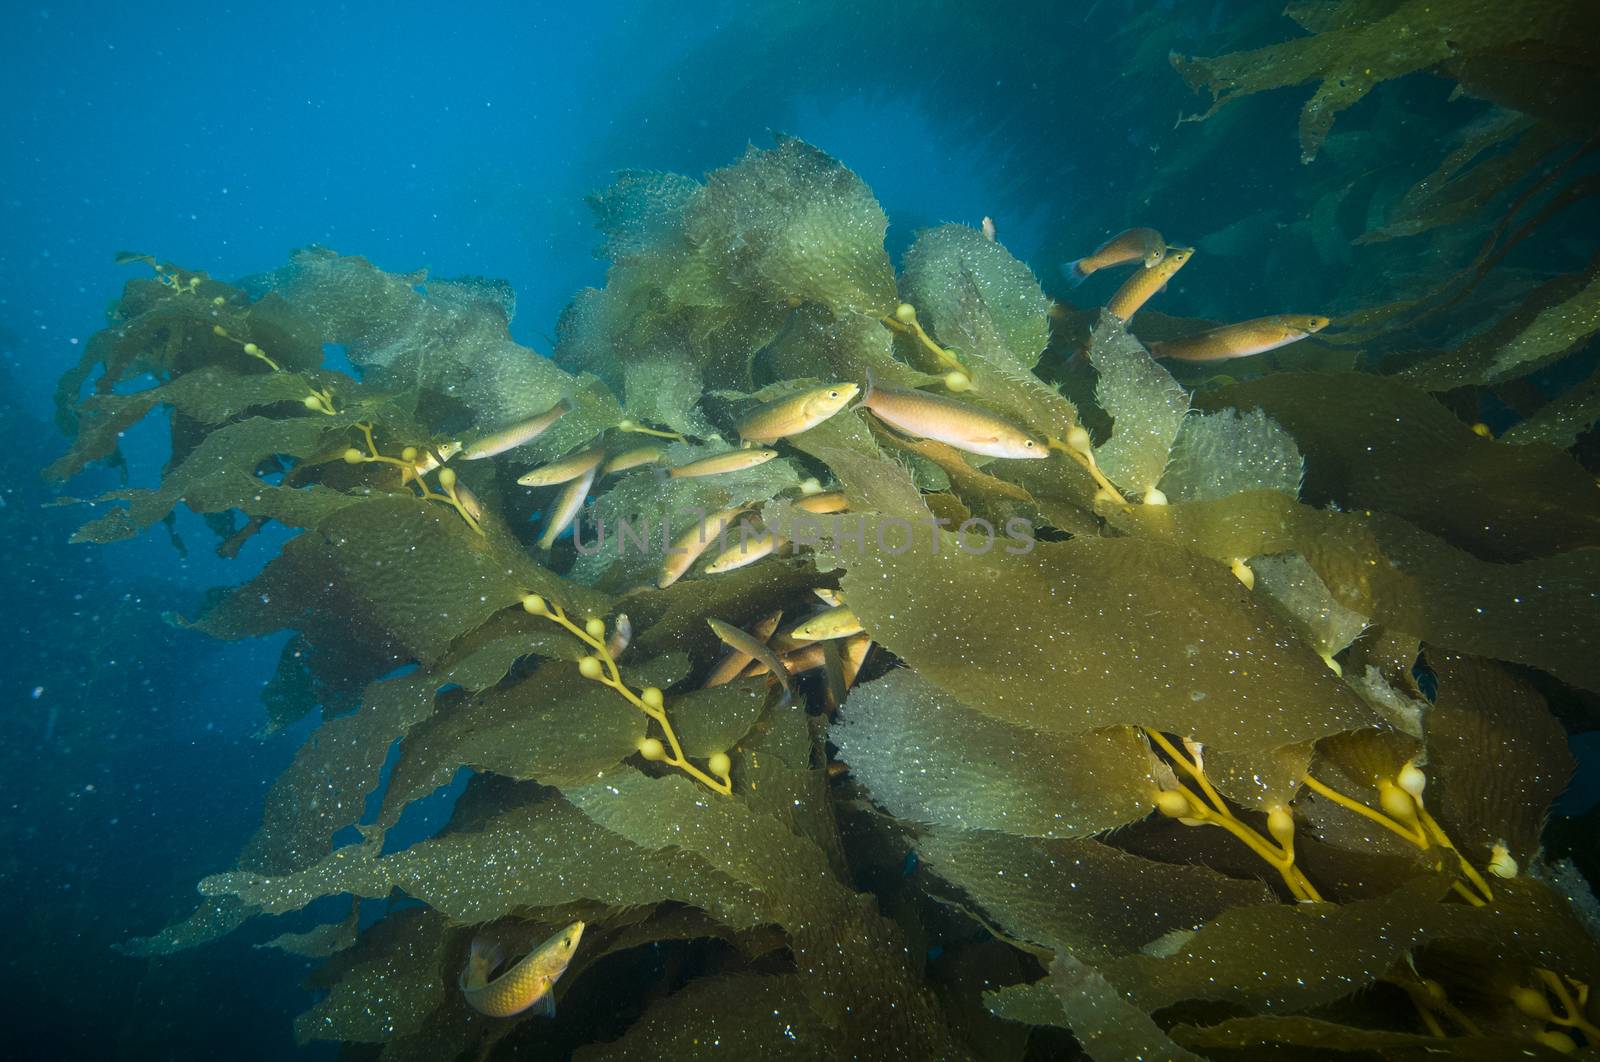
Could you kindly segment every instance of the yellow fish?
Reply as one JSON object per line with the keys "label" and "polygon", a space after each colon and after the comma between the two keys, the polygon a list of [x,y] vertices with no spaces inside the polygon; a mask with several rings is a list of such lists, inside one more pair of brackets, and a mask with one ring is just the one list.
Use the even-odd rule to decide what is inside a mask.
{"label": "yellow fish", "polygon": [[668,550],[657,584],[659,588],[664,589],[673,584],[689,570],[695,562],[736,518],[747,509],[749,505],[742,505],[710,514],[688,529],[674,541]]}
{"label": "yellow fish", "polygon": [[843,491],[828,491],[800,497],[792,502],[792,508],[805,512],[818,515],[824,515],[844,512],[849,506]]}
{"label": "yellow fish", "polygon": [[1151,354],[1156,357],[1198,362],[1218,361],[1248,356],[1272,350],[1300,340],[1325,328],[1330,322],[1328,317],[1313,315],[1274,315],[1218,327],[1188,338],[1148,344]]}
{"label": "yellow fish", "polygon": [[765,666],[781,685],[785,692],[779,708],[786,708],[793,698],[793,688],[789,680],[789,673],[773,650],[744,631],[720,619],[707,618],[708,624],[719,639],[731,648],[748,655]]}
{"label": "yellow fish", "polygon": [[1193,248],[1169,248],[1163,258],[1152,266],[1146,266],[1135,272],[1118,290],[1107,304],[1106,310],[1125,323],[1181,269],[1192,256]]}
{"label": "yellow fish", "polygon": [[855,397],[859,390],[855,383],[843,383],[813,388],[758,407],[741,420],[738,426],[739,436],[746,441],[769,444],[779,439],[807,431],[833,416]]}
{"label": "yellow fish", "polygon": [[848,606],[839,605],[820,612],[792,628],[789,633],[793,639],[805,642],[845,638],[861,633],[864,627]]}
{"label": "yellow fish", "polygon": [[477,460],[495,456],[532,441],[551,427],[571,409],[570,405],[564,398],[550,409],[538,415],[464,445],[460,452],[462,460]]}
{"label": "yellow fish", "polygon": [[[729,653],[713,670],[703,684],[707,688],[723,685],[738,677],[753,660],[753,656],[733,647]],[[753,638],[765,644],[777,627],[782,618],[782,612],[778,611],[771,614],[756,623],[749,632]]]}
{"label": "yellow fish", "polygon": [[909,435],[936,440],[967,452],[996,457],[1019,459],[1042,459],[1050,456],[1047,444],[1031,437],[1022,429],[1002,418],[970,404],[916,390],[909,391],[879,387],[874,384],[869,370],[866,393],[858,405],[867,408],[886,423]]}
{"label": "yellow fish", "polygon": [[604,476],[633,469],[648,464],[658,462],[664,453],[664,448],[657,445],[644,445],[617,454],[607,459],[601,468],[600,475]]}
{"label": "yellow fish", "polygon": [[735,472],[758,466],[778,456],[778,452],[770,449],[738,449],[699,459],[670,470],[669,475],[674,478],[698,477]]}
{"label": "yellow fish", "polygon": [[547,517],[546,528],[539,541],[539,549],[549,549],[555,540],[577,517],[596,477],[596,468],[592,465],[587,471],[568,483],[556,500]]}
{"label": "yellow fish", "polygon": [[1141,262],[1148,268],[1160,262],[1168,249],[1161,233],[1151,228],[1131,228],[1120,233],[1104,243],[1090,255],[1067,264],[1063,270],[1074,285],[1098,270],[1134,262]]}
{"label": "yellow fish", "polygon": [[572,481],[596,469],[605,458],[604,447],[596,446],[543,465],[524,474],[516,480],[519,485],[530,487],[544,487]]}
{"label": "yellow fish", "polygon": [[741,534],[739,542],[720,553],[705,568],[706,574],[719,574],[747,566],[770,555],[788,542],[784,537],[768,530],[763,530],[758,533],[749,535]]}
{"label": "yellow fish", "polygon": [[550,938],[498,977],[489,981],[489,976],[502,957],[500,945],[488,946],[480,936],[472,942],[467,965],[460,976],[458,984],[466,1000],[473,1009],[491,1017],[510,1017],[534,1007],[544,1016],[555,1016],[553,986],[566,970],[577,949],[585,927],[584,921],[576,921]]}

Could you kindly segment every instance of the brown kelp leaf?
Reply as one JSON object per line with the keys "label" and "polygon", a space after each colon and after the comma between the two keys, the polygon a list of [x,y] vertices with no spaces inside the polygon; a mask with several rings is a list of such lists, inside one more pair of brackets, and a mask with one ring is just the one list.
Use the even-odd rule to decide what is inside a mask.
{"label": "brown kelp leaf", "polygon": [[1255,574],[1258,589],[1272,598],[1293,619],[1302,637],[1325,661],[1329,661],[1353,642],[1367,626],[1367,617],[1340,604],[1306,559],[1296,553],[1284,553],[1251,559],[1250,565]]}
{"label": "brown kelp leaf", "polygon": [[260,912],[258,907],[245,903],[233,895],[204,899],[189,916],[173,923],[148,936],[134,937],[113,946],[117,952],[137,958],[153,958],[171,955],[212,942],[229,934]]}
{"label": "brown kelp leaf", "polygon": [[1472,385],[1491,385],[1524,376],[1546,366],[1581,347],[1600,330],[1600,260],[1583,270],[1550,279],[1531,292],[1515,310],[1459,346],[1405,367],[1398,376],[1416,387],[1436,392]]}
{"label": "brown kelp leaf", "polygon": [[275,948],[291,954],[307,958],[326,958],[352,947],[357,942],[361,902],[359,898],[354,898],[350,904],[350,914],[342,921],[322,924],[303,932],[292,932],[284,933],[264,943],[252,945],[257,948]]}
{"label": "brown kelp leaf", "polygon": [[[1466,128],[1460,145],[1442,160],[1433,172],[1411,187],[1401,199],[1387,210],[1384,225],[1372,228],[1352,242],[1359,245],[1410,236],[1473,218],[1488,204],[1536,169],[1537,163],[1563,141],[1560,132],[1517,111],[1495,109]],[[1509,143],[1505,150],[1494,150]]]}
{"label": "brown kelp leaf", "polygon": [[1282,373],[1227,386],[1205,396],[1206,404],[1262,409],[1291,432],[1307,456],[1305,496],[1316,504],[1331,499],[1344,508],[1369,508],[1401,517],[1487,559],[1514,560],[1600,542],[1600,497],[1589,474],[1568,455],[1544,446],[1509,446],[1481,438],[1430,396],[1402,382],[1363,372],[1333,376]]}
{"label": "brown kelp leaf", "polygon": [[1174,1062],[1201,1062],[1201,1058],[1175,1044],[1147,1013],[1133,1004],[1096,970],[1069,953],[1057,953],[1050,969],[1050,983],[1061,1004],[1065,1022],[1091,1058],[1103,1062],[1118,1062],[1125,1059],[1162,1059]]}
{"label": "brown kelp leaf", "polygon": [[1238,410],[1225,409],[1184,416],[1165,471],[1158,484],[1162,492],[1173,502],[1204,500],[1249,490],[1271,489],[1297,498],[1304,471],[1304,459],[1290,434],[1258,408],[1241,414]]}
{"label": "brown kelp leaf", "polygon": [[513,542],[478,535],[449,507],[407,496],[379,496],[339,508],[312,531],[291,540],[261,574],[217,603],[196,625],[224,637],[254,636],[284,627],[304,628],[307,612],[349,618],[392,639],[402,654],[430,664],[444,657],[454,639],[531,593],[539,593],[579,616],[608,614],[605,597],[562,580],[515,549]]}
{"label": "brown kelp leaf", "polygon": [[1429,652],[1427,660],[1438,681],[1438,700],[1423,716],[1429,753],[1426,768],[1430,783],[1424,798],[1431,811],[1444,823],[1453,841],[1481,866],[1494,845],[1503,844],[1524,867],[1539,850],[1539,839],[1550,805],[1566,787],[1575,767],[1563,726],[1551,715],[1543,698],[1530,684],[1494,662],[1454,654]]}
{"label": "brown kelp leaf", "polygon": [[344,893],[379,898],[398,888],[456,922],[480,923],[525,909],[541,909],[590,900],[620,908],[674,900],[696,906],[734,928],[748,928],[768,919],[767,901],[751,888],[712,868],[703,858],[689,852],[648,850],[602,828],[556,795],[530,803],[520,801],[468,829],[455,829],[381,858],[374,843],[343,847],[301,872],[274,877],[238,870],[203,879],[202,895],[243,897],[272,913],[297,910],[325,895]]}
{"label": "brown kelp leaf", "polygon": [[454,685],[476,691],[499,681],[517,659],[532,652],[553,655],[568,652],[568,638],[528,616],[511,614],[466,637],[437,668],[372,683],[363,695],[360,710],[325,721],[298,752],[292,764],[276,779],[266,798],[262,825],[243,851],[240,866],[265,873],[284,873],[308,866],[328,853],[334,833],[359,821],[367,796],[376,786],[393,743],[433,712],[437,690]]}
{"label": "brown kelp leaf", "polygon": [[968,226],[949,224],[923,231],[904,256],[900,284],[902,296],[916,308],[921,322],[943,346],[965,353],[976,352],[990,362],[1007,361],[1026,370],[1036,364],[1048,341],[1048,300],[1028,266],[1015,258],[1001,245]]}
{"label": "brown kelp leaf", "polygon": [[[871,902],[833,877],[823,853],[812,841],[740,801],[715,797],[681,775],[653,779],[640,775],[620,775],[607,781],[567,792],[574,803],[603,826],[647,848],[671,847],[699,856],[724,873],[761,891],[769,917],[789,930],[806,997],[812,1008],[859,1052],[939,1053],[954,1049],[932,1000],[910,977],[892,926],[873,912]],[[745,781],[758,790],[761,784],[759,760],[749,759]],[[847,999],[835,989],[844,983],[857,986]],[[808,813],[832,815],[825,805]]]}
{"label": "brown kelp leaf", "polygon": [[716,1051],[730,1058],[754,1060],[812,1060],[836,1056],[842,1045],[837,1033],[821,1021],[809,1005],[798,974],[743,974],[700,977],[654,1005],[621,1037],[608,1043],[585,1046],[572,1056],[576,1062],[598,1062],[647,1058],[689,1058]]}
{"label": "brown kelp leaf", "polygon": [[1193,937],[1172,957],[1127,956],[1101,966],[1103,974],[1148,1012],[1186,1000],[1230,1001],[1254,1011],[1300,1012],[1342,998],[1387,973],[1396,961],[1429,941],[1463,939],[1502,951],[1503,957],[1561,970],[1586,980],[1600,967],[1600,949],[1578,926],[1564,902],[1541,883],[1520,878],[1497,884],[1495,902],[1483,908],[1440,901],[1448,892],[1447,878],[1421,878],[1385,896],[1342,904],[1268,905],[1228,910]]}
{"label": "brown kelp leaf", "polygon": [[1537,666],[1583,688],[1600,689],[1600,660],[1592,653],[1587,632],[1600,626],[1600,580],[1589,548],[1508,564],[1485,562],[1401,520],[1381,514],[1317,511],[1276,492],[1258,490],[1215,501],[1162,506],[1134,506],[1107,512],[1107,519],[1121,530],[1170,541],[1226,565],[1231,559],[1293,550],[1303,555],[1339,603],[1379,624],[1443,647]]}
{"label": "brown kelp leaf", "polygon": [[[1433,1034],[1357,1027],[1315,1017],[1265,1015],[1231,1018],[1211,1026],[1180,1025],[1170,1030],[1171,1038],[1186,1047],[1208,1051],[1235,1049],[1263,1050],[1269,1045],[1301,1052],[1335,1052],[1362,1057],[1376,1057],[1395,1062],[1422,1062],[1439,1057],[1442,1041]],[[1494,1062],[1517,1057],[1560,1057],[1535,1048],[1527,1038],[1491,1035],[1451,1037],[1448,1041],[1448,1057],[1466,1062]]]}
{"label": "brown kelp leaf", "polygon": [[448,920],[433,910],[411,908],[393,912],[361,934],[356,946],[340,954],[318,972],[317,979],[327,986],[330,992],[295,1020],[296,1041],[303,1045],[313,1040],[379,1043],[414,1033],[428,1021],[444,992],[453,985],[453,973],[444,967],[449,946]]}
{"label": "brown kelp leaf", "polygon": [[1585,381],[1536,410],[1526,419],[1508,429],[1499,439],[1503,443],[1520,445],[1544,443],[1567,450],[1600,419],[1600,370]]}
{"label": "brown kelp leaf", "polygon": [[1095,388],[1095,402],[1112,420],[1112,436],[1096,448],[1095,456],[1106,476],[1124,492],[1140,498],[1159,484],[1190,405],[1190,396],[1117,320],[1104,312],[1092,331],[1087,356],[1099,376]]}
{"label": "brown kelp leaf", "polygon": [[939,828],[922,833],[915,842],[916,852],[935,874],[960,890],[988,924],[1019,942],[1096,959],[1133,953],[1170,932],[1193,930],[1231,908],[1272,903],[1272,894],[1261,882],[1229,878],[1203,866],[1179,866],[1151,861],[1119,850],[1098,840],[1025,838],[989,831],[964,831]]}
{"label": "brown kelp leaf", "polygon": [[869,633],[926,678],[974,710],[1007,722],[1063,735],[1122,725],[1147,725],[1229,751],[1266,750],[1358,727],[1372,716],[1293,635],[1271,607],[1252,597],[1224,567],[1137,538],[1038,543],[1022,554],[1009,545],[981,555],[963,550],[947,535],[936,552],[925,536],[900,556],[871,549],[852,559],[841,588]]}
{"label": "brown kelp leaf", "polygon": [[206,365],[158,386],[126,395],[92,394],[75,407],[78,428],[72,449],[46,468],[45,475],[60,482],[72,477],[86,465],[116,451],[121,434],[161,404],[205,425],[218,424],[250,410],[283,403],[301,403],[313,389],[333,383],[333,378],[299,373],[250,372],[234,366]]}
{"label": "brown kelp leaf", "polygon": [[[646,733],[647,717],[611,689],[581,676],[576,667],[564,660],[550,660],[527,677],[471,697],[457,698],[412,727],[406,734],[377,820],[380,829],[394,826],[407,805],[449,783],[461,767],[559,787],[592,781],[635,752]],[[628,682],[667,687],[688,673],[688,660],[677,653],[628,670]]]}
{"label": "brown kelp leaf", "polygon": [[768,696],[770,680],[762,678],[738,680],[722,685],[673,695],[668,706],[670,719],[687,756],[698,758],[729,750],[750,731],[760,716]]}
{"label": "brown kelp leaf", "polygon": [[1047,978],[1035,982],[1010,985],[983,993],[983,1001],[990,1012],[1005,1020],[1030,1025],[1067,1027],[1067,1018],[1060,999]]}
{"label": "brown kelp leaf", "polygon": [[296,252],[289,265],[265,278],[279,295],[308,314],[324,342],[340,344],[365,379],[398,389],[412,389],[449,395],[473,415],[472,433],[481,434],[540,413],[565,396],[575,408],[522,452],[534,460],[547,459],[575,446],[622,419],[619,405],[598,381],[574,378],[552,361],[510,340],[505,310],[495,299],[486,299],[480,286],[427,279],[425,275],[385,273],[363,258],[312,248]]}
{"label": "brown kelp leaf", "polygon": [[1434,11],[1435,0],[1406,0],[1378,13],[1354,0],[1348,0],[1319,18],[1329,28],[1299,39],[1217,57],[1190,59],[1173,56],[1174,65],[1193,88],[1209,90],[1215,100],[1207,116],[1235,98],[1270,89],[1316,81],[1319,87],[1300,114],[1300,143],[1303,162],[1315,159],[1337,113],[1357,102],[1379,83],[1465,56],[1500,51],[1513,42],[1558,41],[1573,12],[1558,0],[1538,0],[1512,8],[1485,0],[1453,0],[1447,16]]}
{"label": "brown kelp leaf", "polygon": [[875,316],[892,311],[896,299],[893,269],[883,245],[888,219],[865,183],[841,163],[801,140],[780,135],[774,149],[749,148],[740,162],[707,175],[704,192],[686,217],[685,230],[691,245],[705,248],[714,270],[753,303],[782,304],[789,300],[822,304],[841,316],[845,312]]}
{"label": "brown kelp leaf", "polygon": [[95,504],[118,502],[127,504],[87,523],[74,536],[74,541],[105,543],[130,538],[166,517],[181,500],[196,512],[218,512],[235,508],[276,519],[292,527],[309,527],[357,499],[316,483],[301,489],[270,484],[255,475],[257,465],[275,455],[310,456],[340,437],[350,424],[335,423],[342,418],[311,415],[284,420],[253,417],[211,431],[155,489],[116,491],[95,500]]}
{"label": "brown kelp leaf", "polygon": [[1151,755],[1142,735],[1126,726],[1068,736],[1015,725],[972,711],[912,670],[898,670],[856,689],[829,735],[851,772],[896,819],[966,830],[995,830],[1030,837],[1083,837],[1122,825],[1149,814],[1155,788]]}

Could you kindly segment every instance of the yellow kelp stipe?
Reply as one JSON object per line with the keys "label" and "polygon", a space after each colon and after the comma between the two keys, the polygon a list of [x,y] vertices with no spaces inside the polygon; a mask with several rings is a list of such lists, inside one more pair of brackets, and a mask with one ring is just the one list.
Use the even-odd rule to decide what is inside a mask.
{"label": "yellow kelp stipe", "polygon": [[455,470],[448,468],[441,468],[437,476],[441,490],[436,492],[430,488],[418,463],[418,450],[414,447],[405,447],[400,458],[383,455],[376,446],[373,436],[373,426],[367,422],[360,422],[356,426],[362,433],[366,448],[365,452],[354,446],[343,451],[343,460],[349,464],[377,463],[393,465],[401,470],[401,486],[413,481],[418,488],[422,499],[451,505],[470,528],[481,535],[485,533],[481,525],[482,509],[476,498],[462,486],[458,486]]}
{"label": "yellow kelp stipe", "polygon": [[1173,762],[1194,780],[1205,795],[1204,799],[1179,781],[1174,788],[1160,791],[1156,796],[1156,806],[1161,813],[1189,825],[1215,825],[1223,828],[1242,842],[1278,872],[1293,895],[1300,900],[1321,901],[1322,897],[1295,863],[1293,816],[1287,808],[1280,806],[1269,811],[1267,821],[1271,841],[1237,818],[1206,777],[1197,755],[1193,759],[1181,752],[1159,731],[1146,727],[1143,731]]}
{"label": "yellow kelp stipe", "polygon": [[644,758],[676,768],[722,795],[731,795],[731,761],[726,753],[717,753],[708,758],[709,773],[687,760],[667,714],[661,689],[647,686],[636,692],[625,683],[609,646],[604,621],[593,617],[580,626],[571,620],[560,606],[549,602],[539,595],[527,595],[522,602],[524,611],[556,622],[590,649],[592,654],[581,658],[577,665],[582,676],[612,689],[658,725],[666,742],[649,736],[641,741],[639,751]]}
{"label": "yellow kelp stipe", "polygon": [[[1454,855],[1465,883],[1456,880],[1452,888],[1473,906],[1482,906],[1493,900],[1493,893],[1486,879],[1456,847],[1439,824],[1424,806],[1423,795],[1426,785],[1426,775],[1413,760],[1405,764],[1394,779],[1382,779],[1378,784],[1381,811],[1372,809],[1352,798],[1331,788],[1308,773],[1302,779],[1308,788],[1329,800],[1382,826],[1421,849],[1426,850],[1436,846]],[[1501,860],[1497,874],[1508,870],[1515,874],[1515,862]],[[1438,865],[1442,871],[1444,862],[1442,856]]]}
{"label": "yellow kelp stipe", "polygon": [[953,354],[935,342],[918,320],[916,309],[909,303],[902,303],[897,306],[893,315],[880,318],[881,323],[892,330],[912,337],[925,349],[933,355],[941,370],[960,374],[965,380],[965,385],[952,388],[952,390],[968,390],[971,385],[971,374],[965,365]]}
{"label": "yellow kelp stipe", "polygon": [[273,359],[256,343],[244,340],[232,335],[222,324],[212,325],[212,333],[218,337],[225,339],[240,346],[245,354],[263,362],[273,373],[284,371],[280,365]]}

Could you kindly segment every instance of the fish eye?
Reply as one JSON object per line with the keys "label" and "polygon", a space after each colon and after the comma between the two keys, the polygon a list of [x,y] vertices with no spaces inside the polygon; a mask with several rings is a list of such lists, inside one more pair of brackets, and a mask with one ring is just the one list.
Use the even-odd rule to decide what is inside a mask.
{"label": "fish eye", "polygon": [[1030,439],[1024,441],[1024,448],[1032,448],[1035,446],[1035,442]]}
{"label": "fish eye", "polygon": [[835,398],[839,397],[839,393],[836,389],[829,392],[829,398]]}

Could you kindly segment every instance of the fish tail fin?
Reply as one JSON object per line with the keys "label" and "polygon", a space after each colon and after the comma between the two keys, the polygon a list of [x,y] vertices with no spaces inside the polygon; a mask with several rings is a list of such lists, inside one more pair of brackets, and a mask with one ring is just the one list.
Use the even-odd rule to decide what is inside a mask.
{"label": "fish tail fin", "polygon": [[1090,273],[1082,269],[1082,258],[1061,264],[1061,270],[1069,286],[1078,287]]}
{"label": "fish tail fin", "polygon": [[869,365],[865,371],[865,385],[862,389],[855,403],[849,407],[853,410],[868,405],[875,391],[875,386],[872,371]]}
{"label": "fish tail fin", "polygon": [[461,978],[462,987],[470,989],[481,987],[488,982],[490,976],[504,959],[504,949],[498,942],[492,943],[480,935],[471,942],[467,967]]}

